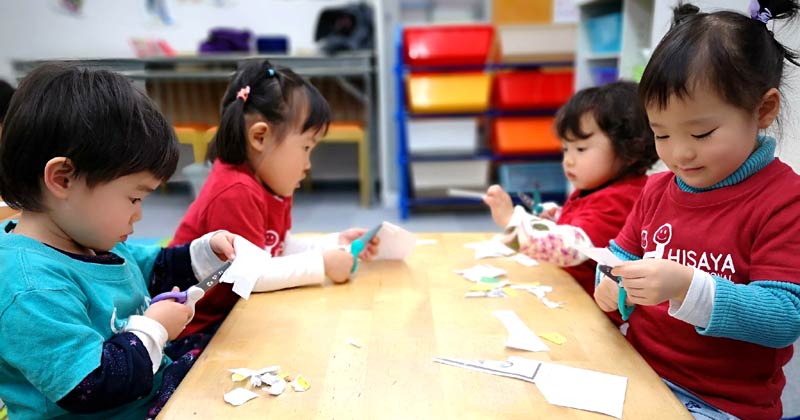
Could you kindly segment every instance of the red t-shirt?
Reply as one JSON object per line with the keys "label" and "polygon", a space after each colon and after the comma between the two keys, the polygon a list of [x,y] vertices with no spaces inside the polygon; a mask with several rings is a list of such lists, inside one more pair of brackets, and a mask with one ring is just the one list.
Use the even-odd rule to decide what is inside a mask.
{"label": "red t-shirt", "polygon": [[[581,190],[573,192],[563,206],[561,215],[557,222],[558,224],[569,225],[581,228],[590,238],[595,247],[605,247],[619,233],[642,190],[648,178],[643,175],[624,178],[583,197],[580,196]],[[589,260],[579,265],[565,268],[591,296],[594,292],[596,262]]]}
{"label": "red t-shirt", "polygon": [[[269,192],[255,177],[252,171],[246,164],[230,165],[216,160],[206,182],[197,198],[189,208],[177,230],[170,246],[185,244],[209,232],[222,229],[240,235],[261,248],[270,250],[274,257],[282,253],[286,234],[291,227],[291,197],[278,197]],[[232,291],[232,284],[222,283],[209,290],[206,294],[196,305],[194,318],[179,337],[199,332],[224,319],[240,297]]]}
{"label": "red t-shirt", "polygon": [[[800,248],[800,178],[785,164],[776,159],[772,163],[738,184],[701,193],[691,193],[680,190],[672,173],[655,174],[651,177],[625,226],[615,241],[621,248],[637,256],[669,259],[742,284],[758,280],[773,280],[800,283],[800,265],[796,262]],[[733,339],[704,336],[697,333],[693,326],[668,315],[669,303],[654,306],[639,305],[630,317],[627,338],[659,375],[685,388],[712,405],[743,419],[777,419],[782,415],[780,397],[785,381],[782,367],[792,356],[792,346],[776,349]]]}

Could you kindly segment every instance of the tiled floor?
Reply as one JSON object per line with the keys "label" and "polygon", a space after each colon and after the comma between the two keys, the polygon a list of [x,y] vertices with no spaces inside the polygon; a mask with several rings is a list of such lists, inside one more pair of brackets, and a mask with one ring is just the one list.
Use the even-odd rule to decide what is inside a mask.
{"label": "tiled floor", "polygon": [[[294,233],[305,232],[333,232],[352,227],[371,227],[385,220],[400,225],[413,232],[485,232],[498,231],[491,218],[488,209],[479,205],[470,211],[446,209],[439,212],[414,213],[407,221],[399,221],[397,209],[378,206],[363,208],[358,205],[358,191],[315,191],[309,193],[298,191],[292,213]],[[192,199],[187,188],[180,184],[171,184],[165,189],[152,194],[143,201],[143,219],[136,224],[132,240],[155,240],[167,238],[173,235],[183,215],[191,203]]]}

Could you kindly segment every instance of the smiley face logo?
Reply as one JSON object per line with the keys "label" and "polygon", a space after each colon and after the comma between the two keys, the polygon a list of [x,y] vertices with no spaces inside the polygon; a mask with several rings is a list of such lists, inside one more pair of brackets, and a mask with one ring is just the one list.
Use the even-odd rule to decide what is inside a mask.
{"label": "smiley face logo", "polygon": [[653,239],[656,244],[660,244],[664,245],[670,242],[672,234],[672,229],[671,225],[667,223],[661,226],[656,232]]}
{"label": "smiley face logo", "polygon": [[277,232],[273,230],[268,230],[265,234],[265,246],[268,250],[274,247],[278,244],[279,240],[279,236]]}

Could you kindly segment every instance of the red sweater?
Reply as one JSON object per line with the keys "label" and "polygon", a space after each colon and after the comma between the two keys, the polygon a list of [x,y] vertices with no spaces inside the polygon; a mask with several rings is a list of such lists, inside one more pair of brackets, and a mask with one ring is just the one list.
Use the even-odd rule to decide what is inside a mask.
{"label": "red sweater", "polygon": [[[261,248],[271,250],[272,255],[276,256],[282,253],[285,237],[291,226],[291,197],[277,197],[268,191],[256,178],[247,164],[237,165],[229,165],[216,160],[204,186],[196,199],[189,208],[175,234],[170,246],[184,244],[200,237],[206,233],[222,229],[240,235]],[[179,337],[203,331],[209,327],[223,320],[239,298],[232,290],[232,285],[224,283],[213,287],[196,305],[194,318]]]}
{"label": "red sweater", "polygon": [[[685,192],[678,187],[672,173],[657,174],[651,177],[630,217],[614,243],[635,256],[669,259],[696,268],[739,284],[747,284],[756,279],[800,283],[800,268],[797,263],[799,228],[797,222],[800,206],[796,196],[800,188],[800,178],[785,164],[777,159],[739,184],[700,193]],[[792,346],[776,349],[734,339],[700,335],[693,326],[668,315],[669,303],[653,306],[639,305],[630,317],[627,338],[659,375],[688,390],[705,401],[742,419],[778,419],[781,415],[781,393],[786,380],[782,368],[792,356]],[[717,299],[714,305],[727,305]]]}

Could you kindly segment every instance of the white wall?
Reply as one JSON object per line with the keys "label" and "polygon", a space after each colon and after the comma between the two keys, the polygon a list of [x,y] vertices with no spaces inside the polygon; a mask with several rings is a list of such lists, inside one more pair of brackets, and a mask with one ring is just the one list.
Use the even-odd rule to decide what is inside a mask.
{"label": "white wall", "polygon": [[84,1],[81,15],[73,16],[59,9],[57,0],[0,0],[0,77],[10,81],[14,76],[11,66],[11,59],[88,58],[133,57],[134,53],[129,44],[130,37],[164,38],[179,52],[195,52],[199,44],[206,36],[209,28],[221,26],[250,29],[254,34],[284,34],[289,36],[292,52],[296,53],[314,49],[313,34],[319,12],[324,7],[347,3],[347,0],[166,0],[169,12],[176,22],[168,26],[146,11],[146,0],[104,0]]}

